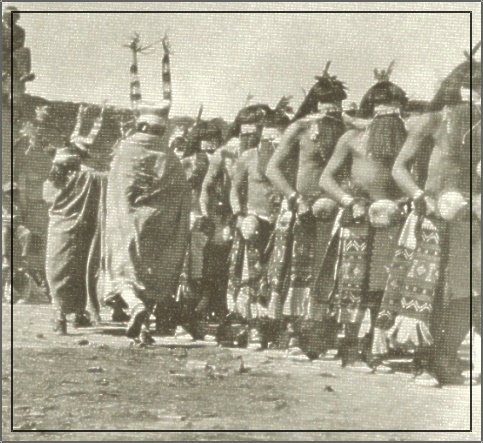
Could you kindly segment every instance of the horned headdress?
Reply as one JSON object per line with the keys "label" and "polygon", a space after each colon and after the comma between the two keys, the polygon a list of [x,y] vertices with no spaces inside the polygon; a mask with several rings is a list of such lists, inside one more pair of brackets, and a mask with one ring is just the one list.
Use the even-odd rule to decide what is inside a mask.
{"label": "horned headdress", "polygon": [[[136,113],[137,119],[137,123],[145,123],[151,125],[166,126],[172,102],[170,59],[171,49],[167,34],[160,40],[149,45],[142,47],[140,41],[140,35],[136,32],[130,43],[124,46],[130,48],[132,55],[132,60],[130,68],[131,81],[130,84],[130,97],[132,110]],[[156,44],[161,42],[163,46],[162,71],[162,79],[163,97],[161,103],[151,104],[142,101],[142,97],[138,65],[138,54],[146,54],[149,49],[153,48]]]}

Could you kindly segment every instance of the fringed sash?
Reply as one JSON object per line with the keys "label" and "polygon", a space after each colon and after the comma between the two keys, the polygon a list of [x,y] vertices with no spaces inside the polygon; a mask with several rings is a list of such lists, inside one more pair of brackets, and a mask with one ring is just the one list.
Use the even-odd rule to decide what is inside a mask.
{"label": "fringed sash", "polygon": [[241,285],[242,273],[243,267],[242,269],[244,254],[244,241],[241,234],[238,229],[235,229],[232,247],[229,258],[228,282],[227,293],[227,308],[229,313],[235,312],[236,308],[236,301],[238,297]]}
{"label": "fringed sash", "polygon": [[246,258],[248,275],[245,281],[249,289],[250,315],[251,320],[264,317],[266,316],[267,306],[266,300],[267,294],[267,268],[262,261],[262,252],[253,244],[248,244],[246,250]]}
{"label": "fringed sash", "polygon": [[246,241],[237,229],[230,257],[230,263],[227,302],[228,311],[236,314],[245,320],[253,320],[253,319],[266,316],[267,286],[267,267],[262,261],[262,251],[252,242]]}
{"label": "fringed sash", "polygon": [[289,210],[285,200],[282,202],[282,208],[276,223],[274,235],[274,244],[268,267],[267,275],[269,286],[269,307],[267,315],[272,319],[281,319],[282,315],[287,273],[290,268],[290,260],[292,248],[292,229],[295,216],[293,212]]}
{"label": "fringed sash", "polygon": [[365,310],[362,306],[363,296],[367,289],[370,263],[370,226],[368,222],[355,225],[342,227],[340,231],[339,263],[337,273],[337,283],[336,290],[334,294],[334,306],[337,313],[338,321],[343,324],[350,323],[361,323]]}
{"label": "fringed sash", "polygon": [[331,230],[330,235],[324,251],[322,259],[317,263],[315,276],[310,296],[310,300],[306,307],[306,311],[304,315],[305,322],[326,322],[329,317],[333,317],[332,303],[332,299],[337,281],[337,274],[340,245],[340,232],[341,228],[340,223],[344,210],[340,208],[337,215]]}
{"label": "fringed sash", "polygon": [[182,271],[180,276],[177,294],[177,301],[190,300],[200,296],[200,286],[203,275],[203,266],[204,250],[209,238],[200,228],[199,224],[195,223],[191,228],[190,237],[190,241],[185,254]]}
{"label": "fringed sash", "polygon": [[388,339],[395,346],[419,346],[430,345],[432,341],[429,326],[440,275],[441,259],[441,222],[424,218],[418,218],[415,214],[411,214],[408,218],[403,229],[398,248],[394,257],[377,321],[373,345],[373,354],[386,354],[388,349]]}
{"label": "fringed sash", "polygon": [[283,314],[287,316],[301,316],[305,312],[304,303],[308,302],[308,299],[313,280],[313,272],[316,244],[315,219],[304,222],[296,221],[293,227],[293,244],[291,260],[290,279],[290,284],[288,290],[287,298],[284,304]]}

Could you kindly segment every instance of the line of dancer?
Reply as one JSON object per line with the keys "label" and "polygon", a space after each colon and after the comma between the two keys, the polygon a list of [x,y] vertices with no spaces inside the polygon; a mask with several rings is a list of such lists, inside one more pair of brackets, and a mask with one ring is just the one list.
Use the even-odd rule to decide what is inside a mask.
{"label": "line of dancer", "polygon": [[[384,359],[410,354],[416,371],[428,371],[442,384],[463,383],[463,366],[456,353],[470,330],[480,340],[480,145],[481,141],[480,64],[475,58],[478,46],[445,79],[431,102],[416,107],[405,91],[389,79],[395,66],[373,71],[376,78],[358,106],[348,100],[348,87],[330,71],[330,61],[294,113],[286,96],[274,106],[247,101],[230,126],[221,119],[203,120],[202,106],[196,118],[172,131],[169,116],[172,101],[169,41],[163,38],[162,103],[148,104],[143,100],[136,56],[144,50],[137,35],[128,46],[132,52],[131,77],[132,122],[114,148],[110,170],[103,174],[82,166],[102,122],[102,114],[88,137],[80,137],[82,111],[74,134],[53,151],[52,190],[47,255],[47,277],[54,304],[56,331],[67,333],[66,315],[74,314],[77,327],[100,320],[100,306],[111,306],[113,321],[127,322],[126,335],[139,345],[153,344],[153,335],[173,335],[178,325],[201,341],[213,327],[219,343],[245,346],[256,342],[261,349],[297,347],[312,360],[334,349],[344,366],[363,361],[376,370]],[[479,374],[479,359],[474,357],[475,372]]]}

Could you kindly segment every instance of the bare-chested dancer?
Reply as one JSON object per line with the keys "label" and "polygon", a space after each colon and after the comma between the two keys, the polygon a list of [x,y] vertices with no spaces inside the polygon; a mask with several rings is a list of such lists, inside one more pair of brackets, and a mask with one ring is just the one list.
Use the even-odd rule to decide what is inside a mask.
{"label": "bare-chested dancer", "polygon": [[[397,201],[402,195],[391,174],[392,166],[406,136],[404,124],[400,114],[407,101],[406,94],[400,87],[389,81],[392,64],[387,71],[375,71],[377,81],[364,96],[360,108],[360,117],[370,118],[365,129],[352,129],[341,137],[333,154],[320,179],[320,186],[344,208],[340,223],[340,257],[336,272],[336,284],[332,301],[338,322],[345,326],[345,338],[340,349],[343,365],[357,360],[358,335],[367,308],[376,316],[387,278],[387,264],[392,258],[402,222],[401,211]],[[350,174],[350,189],[343,189],[336,175],[348,161],[351,165]]]}
{"label": "bare-chested dancer", "polygon": [[[223,180],[218,188],[219,194],[211,195],[210,202],[210,217],[206,217],[203,207],[206,211],[205,200],[198,198],[200,216],[195,222],[194,229],[198,231],[198,245],[203,245],[202,249],[198,247],[198,256],[192,263],[192,272],[194,263],[198,263],[198,277],[200,281],[200,299],[196,308],[196,316],[201,327],[197,329],[203,334],[204,323],[213,320],[219,320],[222,310],[221,303],[226,292],[227,268],[227,259],[229,248],[229,242],[223,241],[223,237],[219,235],[223,226],[223,216],[232,215],[223,204],[223,199],[218,200],[223,194]],[[199,125],[200,155],[208,160],[208,168],[213,165],[212,161],[223,140],[223,133],[219,119],[213,119],[208,121],[204,121]],[[203,180],[200,187],[203,193]]]}
{"label": "bare-chested dancer", "polygon": [[248,321],[253,333],[251,337],[256,336],[256,330],[260,333],[261,349],[268,347],[268,342],[273,340],[269,331],[266,315],[268,300],[267,267],[271,251],[270,242],[282,198],[281,194],[276,191],[266,176],[266,170],[268,162],[278,146],[284,129],[289,124],[290,120],[283,109],[278,107],[266,114],[261,141],[256,148],[245,151],[238,160],[231,193],[231,203],[234,213],[237,217],[237,227],[242,235],[239,244],[241,251],[239,264],[242,269],[240,285],[233,309]]}
{"label": "bare-chested dancer", "polygon": [[216,290],[211,292],[209,298],[207,289],[198,310],[206,312],[209,304],[210,315],[217,321],[224,319],[227,313],[231,311],[230,306],[233,298],[233,274],[230,269],[232,245],[234,240],[233,235],[233,214],[230,202],[230,191],[238,157],[248,149],[256,147],[260,141],[262,130],[261,123],[268,107],[256,105],[249,105],[240,110],[230,130],[231,139],[209,156],[209,168],[203,183],[200,199],[201,212],[204,218],[213,225],[213,232],[210,242],[210,246],[213,250],[212,259],[216,257],[216,261],[208,265],[212,270],[218,265],[217,275]]}
{"label": "bare-chested dancer", "polygon": [[[386,292],[378,321],[383,330],[394,325],[390,330],[392,342],[408,345],[408,341],[421,347],[434,342],[429,368],[440,384],[462,383],[461,369],[457,357],[457,351],[470,328],[470,307],[473,301],[474,326],[480,334],[480,315],[479,304],[481,280],[480,261],[480,217],[481,179],[480,175],[481,143],[481,64],[473,59],[472,70],[470,61],[479,46],[470,54],[466,54],[468,59],[454,69],[442,83],[431,104],[433,112],[416,117],[408,122],[408,137],[394,165],[393,175],[398,185],[414,202],[415,210],[412,215],[417,221],[400,242],[406,249],[406,260],[400,258],[399,265],[403,267],[407,265],[402,284],[398,280],[397,270],[387,284],[392,289],[391,293]],[[429,138],[435,143],[429,159],[427,177],[424,188],[417,183],[410,173],[411,165],[426,147],[425,141]],[[473,254],[473,270],[470,265],[470,254]],[[473,213],[470,211],[473,192]],[[470,104],[471,91],[474,99]]]}
{"label": "bare-chested dancer", "polygon": [[319,186],[319,179],[333,151],[338,140],[345,130],[342,118],[341,102],[346,98],[346,92],[342,82],[328,73],[329,62],[322,76],[316,77],[317,82],[309,92],[294,118],[295,122],[288,127],[283,136],[279,148],[272,157],[267,169],[267,176],[278,191],[282,193],[285,197],[277,223],[275,235],[275,244],[269,271],[270,295],[269,317],[275,320],[288,320],[297,330],[310,294],[316,264],[323,260],[337,209],[337,205],[322,193]]}

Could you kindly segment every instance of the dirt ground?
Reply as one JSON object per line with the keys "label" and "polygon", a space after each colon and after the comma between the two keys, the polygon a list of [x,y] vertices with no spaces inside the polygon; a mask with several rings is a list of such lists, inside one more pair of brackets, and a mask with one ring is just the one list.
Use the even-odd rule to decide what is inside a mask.
{"label": "dirt ground", "polygon": [[[10,305],[2,304],[3,357],[2,378],[2,417],[3,441],[26,440],[62,441],[75,440],[184,440],[213,441],[254,440],[345,441],[366,440],[383,441],[418,440],[479,441],[481,433],[480,386],[436,387],[434,381],[425,376],[416,379],[410,374],[381,372],[374,374],[362,366],[342,369],[339,362],[328,359],[310,362],[303,356],[272,350],[264,352],[218,348],[214,342],[192,342],[186,337],[158,339],[154,346],[142,349],[130,347],[118,328],[73,329],[67,337],[57,337],[51,330],[49,305],[15,305],[13,320],[13,432],[11,432],[11,386]],[[462,430],[470,428],[470,391],[473,397],[473,432],[400,432],[415,430]]]}

